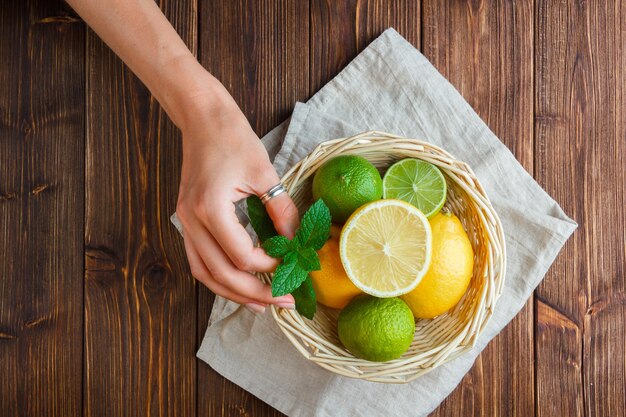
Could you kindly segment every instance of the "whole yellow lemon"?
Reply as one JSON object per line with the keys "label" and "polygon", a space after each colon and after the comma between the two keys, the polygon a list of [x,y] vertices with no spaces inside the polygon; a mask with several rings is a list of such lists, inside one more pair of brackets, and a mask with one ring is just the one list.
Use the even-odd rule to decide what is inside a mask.
{"label": "whole yellow lemon", "polygon": [[432,232],[432,260],[428,271],[422,280],[414,290],[400,297],[408,304],[416,318],[432,318],[444,313],[456,305],[465,293],[469,285],[472,276],[474,263],[474,253],[468,236],[458,218],[454,214],[441,212],[430,220]]}

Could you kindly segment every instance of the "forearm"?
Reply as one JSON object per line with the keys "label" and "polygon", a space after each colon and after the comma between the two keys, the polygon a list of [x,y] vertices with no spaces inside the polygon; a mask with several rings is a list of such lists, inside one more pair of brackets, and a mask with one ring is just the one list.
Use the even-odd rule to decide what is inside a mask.
{"label": "forearm", "polygon": [[153,0],[66,0],[73,8],[146,85],[175,123],[181,128],[187,123],[187,119],[197,112],[199,107],[207,105],[207,101],[212,101],[215,106],[230,100],[220,83],[201,66],[160,10]]}
{"label": "forearm", "polygon": [[[264,147],[243,114],[225,88],[200,65],[162,13],[153,0],[66,0],[76,11],[147,86],[182,132],[183,146],[180,188],[176,210],[183,226],[185,247],[192,274],[217,294],[239,303],[246,304],[255,312],[263,312],[267,303],[286,308],[294,308],[294,298],[290,295],[274,298],[270,286],[261,282],[250,270],[269,272],[275,269],[277,261],[255,246],[238,220],[233,203],[251,195],[261,195],[280,181]],[[292,239],[299,224],[298,210],[287,194],[283,193],[265,206],[278,232]]]}

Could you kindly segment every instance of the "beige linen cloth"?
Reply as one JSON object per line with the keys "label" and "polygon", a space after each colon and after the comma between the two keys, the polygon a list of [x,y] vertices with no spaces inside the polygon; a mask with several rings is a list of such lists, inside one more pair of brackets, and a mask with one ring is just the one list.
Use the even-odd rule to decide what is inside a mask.
{"label": "beige linen cloth", "polygon": [[372,43],[337,76],[304,104],[296,104],[292,117],[265,136],[263,141],[274,160],[274,165],[280,175],[306,155],[320,142],[369,130],[379,130],[430,141],[470,164],[484,187],[502,221],[506,237],[508,260],[504,290],[491,319],[475,347],[468,353],[405,385],[390,385],[357,380],[336,375],[306,360],[283,335],[269,312],[260,316],[218,297],[215,303],[205,336],[197,355],[222,375],[289,416],[424,416],[431,412],[458,384],[485,346],[519,311],[543,277],[564,243],[577,226],[519,164],[511,153],[489,129],[450,83],[411,45],[393,29],[389,29]]}

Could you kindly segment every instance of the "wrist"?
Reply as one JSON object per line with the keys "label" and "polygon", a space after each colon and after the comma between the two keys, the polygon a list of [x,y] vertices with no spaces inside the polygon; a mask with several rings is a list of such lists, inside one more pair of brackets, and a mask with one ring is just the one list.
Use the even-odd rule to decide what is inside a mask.
{"label": "wrist", "polygon": [[188,125],[200,117],[206,117],[211,114],[216,114],[238,108],[235,102],[223,85],[205,69],[201,65],[191,54],[189,57],[183,57],[173,60],[163,70],[171,77],[171,82],[161,83],[162,88],[155,95],[171,119],[181,130],[185,130]]}

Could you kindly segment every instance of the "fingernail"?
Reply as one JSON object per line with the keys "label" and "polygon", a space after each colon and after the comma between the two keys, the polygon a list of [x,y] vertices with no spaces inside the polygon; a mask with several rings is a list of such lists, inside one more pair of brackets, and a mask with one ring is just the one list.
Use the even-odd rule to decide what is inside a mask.
{"label": "fingernail", "polygon": [[296,219],[296,222],[288,223],[289,224],[284,224],[281,228],[282,234],[289,239],[293,239],[299,226],[299,220]]}
{"label": "fingernail", "polygon": [[260,304],[253,303],[249,303],[244,306],[247,308],[247,309],[256,314],[262,314],[265,312],[266,308],[266,307]]}
{"label": "fingernail", "polygon": [[283,226],[278,232],[289,239],[293,239],[295,237],[296,231],[296,227],[287,226]]}
{"label": "fingernail", "polygon": [[292,304],[292,306],[295,302],[295,300],[293,296],[289,294],[273,298],[273,304],[277,305],[284,304]]}
{"label": "fingernail", "polygon": [[300,221],[297,217],[295,221],[292,225],[291,224],[289,231],[290,239],[292,239],[295,237],[297,230],[300,226]]}
{"label": "fingernail", "polygon": [[280,303],[279,303],[274,304],[279,307],[291,310],[295,309],[295,304],[293,303],[286,302],[282,302]]}

